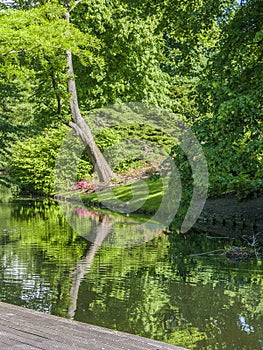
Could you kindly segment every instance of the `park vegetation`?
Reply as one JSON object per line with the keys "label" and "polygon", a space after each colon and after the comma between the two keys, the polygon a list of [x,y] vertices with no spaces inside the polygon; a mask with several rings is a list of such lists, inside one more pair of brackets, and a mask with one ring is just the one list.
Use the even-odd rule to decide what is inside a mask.
{"label": "park vegetation", "polygon": [[[120,164],[116,170],[109,166],[102,153],[107,147],[132,133],[128,127],[105,130],[103,134],[94,136],[89,112],[107,106],[135,101],[169,110],[187,122],[201,143],[208,163],[209,175],[209,196],[215,196],[231,192],[243,198],[262,194],[263,178],[262,174],[263,154],[262,124],[263,66],[263,11],[262,0],[237,1],[233,0],[142,1],[118,0],[111,2],[104,0],[56,1],[38,1],[15,1],[0,2],[0,183],[6,186],[18,187],[22,192],[49,195],[54,195],[54,169],[59,148],[66,134],[72,128],[84,143],[87,154],[83,155],[79,168],[78,180],[90,182],[92,172],[96,170],[101,181],[108,182],[119,172],[124,173],[133,167],[146,167],[138,161]],[[158,130],[136,125],[132,127],[134,135],[139,138],[153,139],[169,148],[186,186],[191,185],[187,161],[176,145]]]}

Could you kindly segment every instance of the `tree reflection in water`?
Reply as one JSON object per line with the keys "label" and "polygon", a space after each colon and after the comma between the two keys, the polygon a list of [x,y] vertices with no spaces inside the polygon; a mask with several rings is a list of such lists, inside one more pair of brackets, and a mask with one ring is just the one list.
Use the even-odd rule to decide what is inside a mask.
{"label": "tree reflection in water", "polygon": [[[92,220],[91,233],[93,243],[85,251],[83,256],[80,261],[77,265],[75,270],[72,273],[72,285],[70,290],[70,294],[71,304],[69,307],[68,314],[70,318],[74,318],[75,312],[77,307],[77,303],[78,295],[80,284],[83,279],[90,268],[93,262],[95,256],[101,245],[105,239],[113,229],[113,222],[108,214],[100,214],[97,212],[93,215],[98,216],[98,221],[95,219]],[[77,214],[83,217],[83,214],[87,216],[87,212],[83,211],[85,209],[81,209],[81,211],[77,210]],[[88,213],[91,214],[91,212]]]}
{"label": "tree reflection in water", "polygon": [[208,256],[197,254],[209,251],[223,249],[237,243],[224,239],[212,239],[198,231],[192,231],[185,235],[166,234],[144,230],[134,233],[133,219],[107,214],[103,214],[96,210],[75,207],[75,212],[69,211],[78,226],[86,230],[87,236],[81,236],[69,226],[56,204],[51,201],[31,201],[25,200],[15,203],[0,205],[0,300],[30,308],[90,323],[158,339],[193,349],[262,349],[262,316],[263,306],[262,302],[263,282],[261,261],[252,260],[234,264],[220,254]]}

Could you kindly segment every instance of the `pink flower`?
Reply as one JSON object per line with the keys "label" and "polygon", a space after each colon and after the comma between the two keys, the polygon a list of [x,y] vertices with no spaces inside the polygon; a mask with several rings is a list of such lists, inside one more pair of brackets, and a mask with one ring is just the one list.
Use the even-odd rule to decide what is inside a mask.
{"label": "pink flower", "polygon": [[75,189],[80,190],[93,191],[95,189],[95,185],[92,183],[90,183],[86,181],[80,181],[76,183],[75,188]]}

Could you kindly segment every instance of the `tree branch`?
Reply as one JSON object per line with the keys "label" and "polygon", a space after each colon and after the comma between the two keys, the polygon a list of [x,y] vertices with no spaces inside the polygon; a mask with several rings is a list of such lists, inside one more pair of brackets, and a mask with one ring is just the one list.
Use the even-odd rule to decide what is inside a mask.
{"label": "tree branch", "polygon": [[77,0],[79,1],[76,1],[74,5],[72,5],[68,10],[70,14],[75,8],[78,4],[82,2],[82,0]]}
{"label": "tree branch", "polygon": [[21,53],[25,53],[29,51],[31,51],[35,49],[40,47],[40,45],[36,45],[38,46],[35,46],[30,49],[13,50],[6,52],[0,53],[0,55],[5,56],[11,54]]}
{"label": "tree branch", "polygon": [[8,52],[1,53],[2,56],[5,56],[11,54],[20,53],[24,53],[28,51],[29,50],[22,49],[24,50],[12,50]]}

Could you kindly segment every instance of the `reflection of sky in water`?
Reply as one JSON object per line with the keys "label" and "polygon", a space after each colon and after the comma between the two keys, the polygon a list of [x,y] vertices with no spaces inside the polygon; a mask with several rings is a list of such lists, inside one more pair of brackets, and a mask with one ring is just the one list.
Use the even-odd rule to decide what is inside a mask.
{"label": "reflection of sky in water", "polygon": [[242,330],[248,333],[253,333],[254,331],[254,327],[249,325],[249,323],[248,325],[244,316],[239,315],[239,319],[241,327]]}

